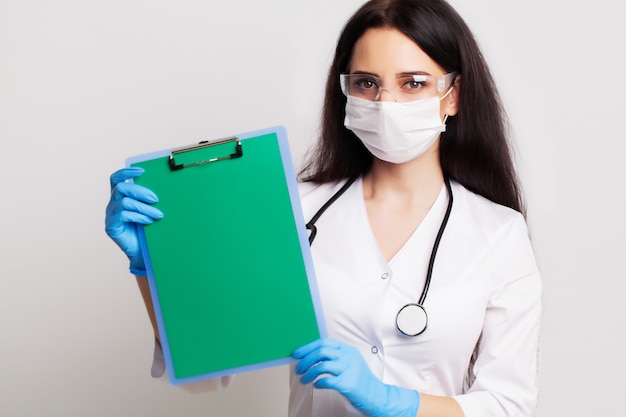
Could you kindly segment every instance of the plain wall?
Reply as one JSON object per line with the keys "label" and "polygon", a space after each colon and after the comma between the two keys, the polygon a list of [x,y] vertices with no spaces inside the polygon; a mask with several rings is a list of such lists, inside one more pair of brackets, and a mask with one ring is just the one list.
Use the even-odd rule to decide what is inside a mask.
{"label": "plain wall", "polygon": [[[104,233],[104,211],[109,195],[109,175],[124,164],[125,157],[280,124],[287,128],[296,166],[316,136],[325,76],[338,33],[348,16],[361,4],[361,0],[171,1],[0,0],[0,373],[0,416],[287,416],[287,368],[281,367],[240,375],[232,387],[221,393],[192,396],[149,377],[152,348],[151,328],[124,255]],[[598,0],[592,3],[549,0],[506,2],[498,0],[453,0],[453,4],[475,32],[496,78],[515,133],[518,163],[529,206],[528,219],[545,289],[539,417],[614,416],[623,411],[623,393],[626,389],[626,275],[622,262],[626,259],[626,207],[623,189],[623,98],[626,93],[622,79],[625,8],[620,1]]]}

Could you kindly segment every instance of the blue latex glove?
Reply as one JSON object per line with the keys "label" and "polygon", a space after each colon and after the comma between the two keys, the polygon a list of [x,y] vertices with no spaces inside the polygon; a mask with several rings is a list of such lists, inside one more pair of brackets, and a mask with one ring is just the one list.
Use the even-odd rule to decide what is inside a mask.
{"label": "blue latex glove", "polygon": [[105,229],[108,236],[122,249],[129,259],[131,273],[137,276],[146,276],[146,268],[139,242],[137,224],[150,224],[163,217],[163,213],[151,205],[158,201],[156,194],[145,187],[135,184],[126,182],[126,180],[136,178],[145,173],[142,168],[134,167],[121,169],[113,173],[110,178],[111,190],[110,200],[106,208]]}
{"label": "blue latex glove", "polygon": [[298,349],[293,353],[293,357],[300,360],[295,368],[296,373],[301,375],[301,382],[306,384],[313,382],[316,388],[329,389],[334,389],[347,398],[352,405],[366,415],[372,417],[416,417],[420,403],[420,394],[416,391],[385,384],[376,377],[372,373],[357,349],[344,343],[331,339],[319,339]]}

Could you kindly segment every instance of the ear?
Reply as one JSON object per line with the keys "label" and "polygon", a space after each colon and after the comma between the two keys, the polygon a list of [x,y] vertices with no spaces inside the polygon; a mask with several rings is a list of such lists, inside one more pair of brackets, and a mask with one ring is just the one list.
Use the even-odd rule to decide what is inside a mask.
{"label": "ear", "polygon": [[461,85],[461,76],[460,74],[455,77],[452,90],[444,100],[442,103],[442,107],[443,113],[449,116],[455,116],[458,112],[458,107]]}

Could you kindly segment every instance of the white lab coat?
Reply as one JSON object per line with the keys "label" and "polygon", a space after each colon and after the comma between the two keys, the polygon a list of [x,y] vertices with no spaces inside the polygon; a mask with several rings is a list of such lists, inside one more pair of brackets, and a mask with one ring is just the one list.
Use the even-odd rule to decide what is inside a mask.
{"label": "white lab coat", "polygon": [[[363,199],[362,182],[360,178],[316,221],[318,232],[311,249],[328,335],[357,347],[374,374],[384,382],[436,395],[454,396],[467,417],[528,417],[533,415],[537,397],[538,342],[541,307],[541,282],[523,217],[517,212],[489,201],[452,182],[453,208],[438,250],[429,291],[424,304],[429,318],[428,330],[416,337],[403,336],[395,327],[395,317],[401,306],[419,301],[423,287],[432,246],[444,215],[448,200],[445,187],[420,225],[403,247],[388,264],[382,257],[370,227]],[[310,385],[302,385],[292,371],[290,386],[289,417],[361,416],[340,394],[330,390],[317,390]],[[306,183],[299,185],[306,222],[339,189],[342,183],[318,185]],[[229,379],[205,382],[207,390],[228,385]],[[468,365],[475,352],[475,361],[471,371]]]}

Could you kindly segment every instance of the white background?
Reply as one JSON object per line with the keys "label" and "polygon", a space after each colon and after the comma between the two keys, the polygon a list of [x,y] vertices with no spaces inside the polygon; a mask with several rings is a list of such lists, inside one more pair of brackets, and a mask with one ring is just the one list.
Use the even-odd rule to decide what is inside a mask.
{"label": "white background", "polygon": [[[150,379],[152,341],[146,313],[123,254],[104,234],[104,211],[109,195],[108,175],[123,166],[125,157],[280,124],[287,127],[296,166],[316,134],[325,75],[340,28],[362,0],[266,1],[137,0],[81,1],[0,0],[0,416],[286,416],[287,370],[283,367],[241,375],[227,391],[195,397]],[[623,183],[624,115],[624,6],[618,1],[571,2],[564,0],[527,0],[519,3],[494,0],[453,0],[453,4],[474,31],[491,66],[516,133],[518,161],[529,206],[529,224],[545,287],[541,387],[538,416],[601,417],[622,414],[626,375],[626,272],[626,208]]]}

